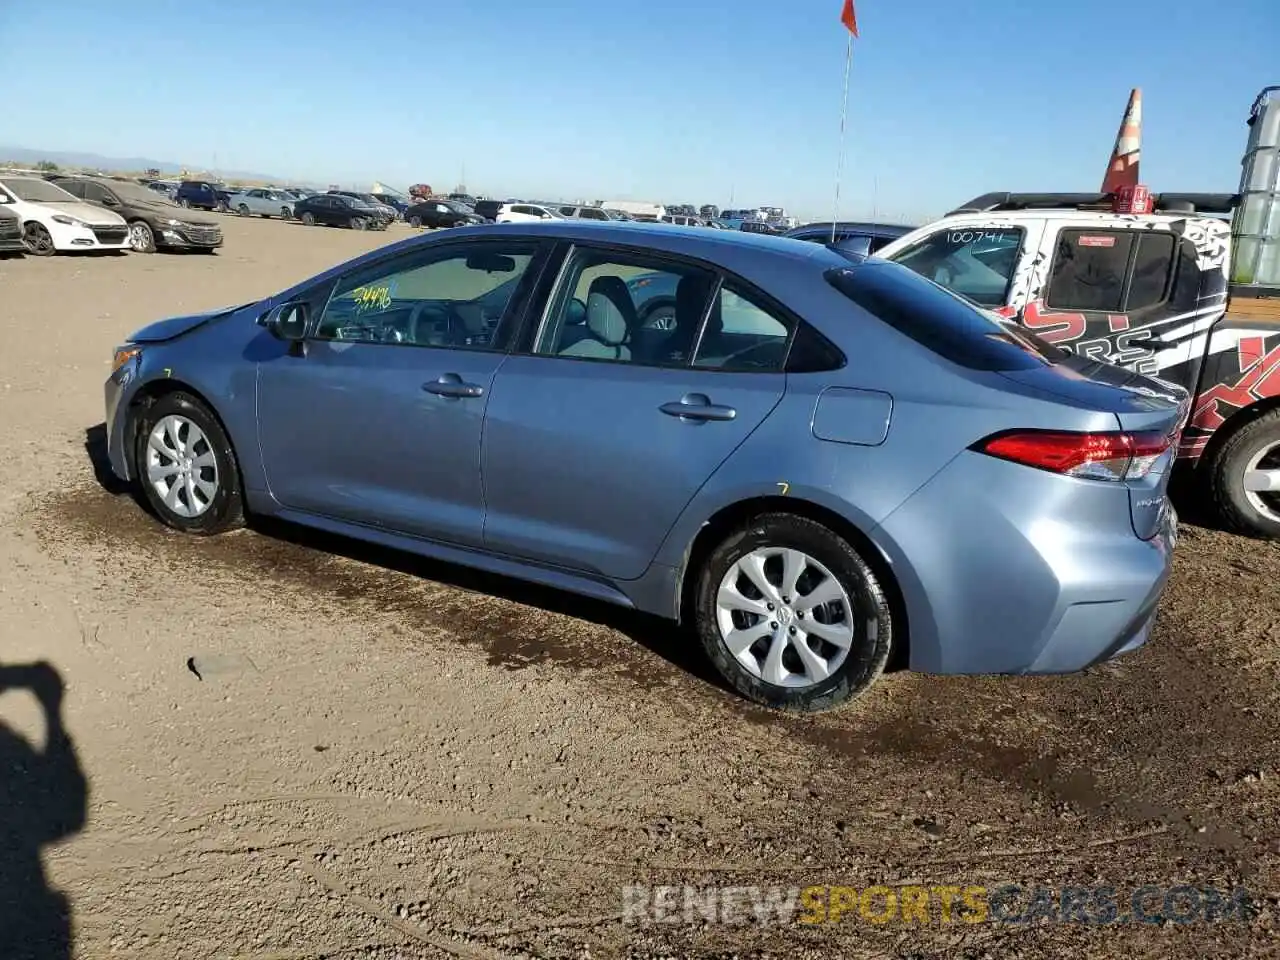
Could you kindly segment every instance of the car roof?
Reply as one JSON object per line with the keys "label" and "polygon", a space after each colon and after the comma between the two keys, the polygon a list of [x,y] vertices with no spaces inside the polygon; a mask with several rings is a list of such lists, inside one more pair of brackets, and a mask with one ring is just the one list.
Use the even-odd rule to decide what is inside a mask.
{"label": "car roof", "polygon": [[551,237],[564,240],[640,247],[673,254],[740,264],[761,258],[787,257],[798,260],[817,261],[829,267],[849,266],[849,258],[816,244],[775,235],[753,234],[736,231],[713,231],[697,226],[688,227],[653,222],[589,220],[572,218],[538,223],[499,224],[458,228],[450,233],[451,237],[491,237],[498,236]]}

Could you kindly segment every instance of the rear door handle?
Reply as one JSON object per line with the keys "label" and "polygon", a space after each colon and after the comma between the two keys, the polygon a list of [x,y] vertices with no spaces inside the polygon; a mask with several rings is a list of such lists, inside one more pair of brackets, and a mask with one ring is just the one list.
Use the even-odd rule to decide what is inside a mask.
{"label": "rear door handle", "polygon": [[705,394],[687,394],[679,401],[673,401],[662,404],[659,409],[665,414],[685,420],[706,421],[730,421],[736,418],[736,409],[728,406],[713,404]]}
{"label": "rear door handle", "polygon": [[454,398],[475,398],[484,395],[484,387],[478,384],[463,381],[460,375],[453,373],[447,373],[440,376],[437,380],[424,383],[422,387],[424,391],[443,397]]}

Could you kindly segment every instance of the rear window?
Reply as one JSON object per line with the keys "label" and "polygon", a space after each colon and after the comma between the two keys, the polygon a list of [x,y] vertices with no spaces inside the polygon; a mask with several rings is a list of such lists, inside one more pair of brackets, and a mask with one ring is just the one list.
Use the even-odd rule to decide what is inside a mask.
{"label": "rear window", "polygon": [[922,278],[911,270],[887,261],[870,260],[856,266],[829,270],[824,274],[830,284],[850,299],[882,321],[933,352],[956,364],[975,370],[1002,371],[1033,369],[1058,360],[1064,352],[1011,323],[999,320],[979,310],[966,300]]}

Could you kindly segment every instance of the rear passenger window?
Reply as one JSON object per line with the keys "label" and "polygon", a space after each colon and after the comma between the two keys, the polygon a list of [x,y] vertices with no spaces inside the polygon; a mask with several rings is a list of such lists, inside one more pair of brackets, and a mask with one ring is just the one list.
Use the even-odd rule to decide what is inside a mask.
{"label": "rear passenger window", "polygon": [[1048,306],[1054,309],[1119,313],[1122,309],[1126,276],[1135,235],[1132,231],[1064,230],[1059,234],[1046,300]]}
{"label": "rear passenger window", "polygon": [[1174,258],[1176,239],[1172,232],[1145,232],[1139,235],[1137,252],[1125,307],[1126,311],[1132,312],[1156,305],[1165,299],[1175,267]]}
{"label": "rear passenger window", "polygon": [[579,249],[571,256],[535,346],[535,353],[567,358],[601,360],[657,366],[687,366],[716,280],[711,271],[636,256]]}
{"label": "rear passenger window", "polygon": [[721,288],[712,307],[694,359],[694,367],[731,371],[780,371],[786,359],[789,330],[788,324],[748,295],[726,285]]}

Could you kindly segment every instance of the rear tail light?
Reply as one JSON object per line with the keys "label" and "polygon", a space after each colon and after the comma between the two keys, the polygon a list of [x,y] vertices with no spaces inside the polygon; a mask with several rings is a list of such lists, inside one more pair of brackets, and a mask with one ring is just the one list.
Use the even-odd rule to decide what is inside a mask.
{"label": "rear tail light", "polygon": [[974,449],[994,457],[1067,476],[1112,481],[1141,479],[1147,475],[1155,464],[1172,447],[1175,437],[1164,432],[1130,433],[1121,432],[1089,433],[1028,430],[1001,433],[980,442]]}

